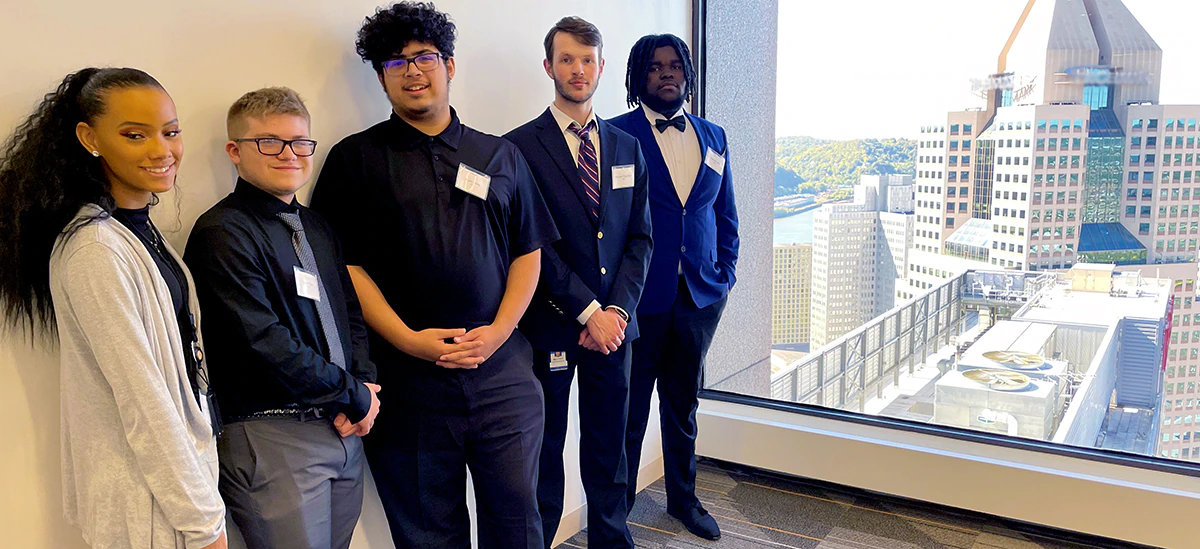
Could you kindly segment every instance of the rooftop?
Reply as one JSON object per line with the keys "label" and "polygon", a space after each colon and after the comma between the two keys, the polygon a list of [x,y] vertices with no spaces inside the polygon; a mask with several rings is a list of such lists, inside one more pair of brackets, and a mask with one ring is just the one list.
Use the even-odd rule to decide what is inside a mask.
{"label": "rooftop", "polygon": [[[1014,320],[1022,320],[1109,327],[1126,317],[1152,319],[1164,317],[1170,299],[1171,285],[1169,279],[1151,279],[1113,275],[1113,291],[1086,291],[1073,289],[1070,283],[1061,281],[1050,289],[1039,294],[1014,316]],[[1082,272],[1079,264],[1070,272]]]}
{"label": "rooftop", "polygon": [[1096,444],[1098,448],[1128,452],[1144,455],[1153,455],[1155,441],[1152,437],[1155,430],[1155,423],[1156,415],[1154,410],[1135,408],[1114,407],[1109,410]]}
{"label": "rooftop", "polygon": [[1078,264],[1065,274],[970,269],[794,362],[774,353],[773,360],[787,365],[772,376],[772,398],[844,408],[863,413],[1011,435],[1084,447],[1096,447],[1147,455],[1157,435],[1157,398],[1153,388],[1161,386],[1162,329],[1169,321],[1171,281],[1116,270],[1112,264]]}

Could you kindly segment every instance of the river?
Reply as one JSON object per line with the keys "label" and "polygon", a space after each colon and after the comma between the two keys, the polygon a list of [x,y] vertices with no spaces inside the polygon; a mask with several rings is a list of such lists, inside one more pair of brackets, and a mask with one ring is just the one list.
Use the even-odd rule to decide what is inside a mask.
{"label": "river", "polygon": [[814,215],[816,208],[787,217],[774,219],[774,244],[812,243]]}

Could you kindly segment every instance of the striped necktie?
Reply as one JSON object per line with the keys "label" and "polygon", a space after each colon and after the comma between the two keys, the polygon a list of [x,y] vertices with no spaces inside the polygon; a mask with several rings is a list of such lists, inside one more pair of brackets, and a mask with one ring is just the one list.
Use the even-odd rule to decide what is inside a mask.
{"label": "striped necktie", "polygon": [[341,368],[346,369],[346,363],[332,308],[324,285],[320,278],[313,252],[305,236],[304,230],[298,213],[286,212],[281,212],[276,215],[292,232],[292,244],[302,268],[312,274],[317,278],[320,300],[315,302],[319,320],[329,352],[328,360]]}
{"label": "striped necktie", "polygon": [[591,200],[590,211],[593,221],[598,220],[598,211],[600,200],[598,162],[595,148],[590,139],[590,133],[596,130],[596,123],[593,119],[587,123],[586,127],[582,127],[576,122],[572,122],[568,129],[576,135],[581,140],[578,155],[578,170],[586,193]]}

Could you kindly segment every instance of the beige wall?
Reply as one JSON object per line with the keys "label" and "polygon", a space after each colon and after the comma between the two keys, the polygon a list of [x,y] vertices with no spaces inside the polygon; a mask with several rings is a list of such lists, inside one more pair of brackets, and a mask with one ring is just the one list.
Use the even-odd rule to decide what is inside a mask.
{"label": "beige wall", "polygon": [[[232,0],[201,2],[157,2],[126,0],[106,2],[17,0],[5,2],[0,19],[0,51],[6,52],[0,87],[0,134],[6,135],[65,74],[87,65],[135,66],[155,75],[175,98],[187,147],[179,178],[179,196],[166,196],[154,216],[175,246],[183,246],[194,219],[233,188],[233,171],[222,152],[224,111],[242,92],[268,85],[290,85],[306,99],[313,116],[313,136],[319,141],[318,164],[336,140],[386,117],[389,107],[371,70],[354,54],[353,39],[362,20],[378,4],[360,1],[255,2]],[[597,113],[608,118],[625,111],[623,83],[627,50],[639,36],[655,31],[690,36],[690,1],[684,0],[649,2],[618,0],[606,2],[531,0],[516,2],[442,0],[437,5],[455,17],[460,36],[456,52],[458,72],[452,87],[452,101],[465,123],[497,135],[539,114],[552,98],[552,86],[541,69],[542,39],[547,28],[562,15],[576,14],[595,22],[605,35],[608,66],[595,102]],[[62,520],[59,476],[57,355],[43,341],[32,345],[11,333],[0,333],[0,417],[5,417],[4,444],[0,454],[0,526],[6,547],[71,549],[83,546],[76,528]],[[370,492],[355,548],[390,547],[376,496]],[[576,511],[583,502],[576,473],[567,495],[567,512]],[[645,459],[656,457],[657,443],[648,440]],[[577,465],[577,452],[568,450],[568,466]]]}

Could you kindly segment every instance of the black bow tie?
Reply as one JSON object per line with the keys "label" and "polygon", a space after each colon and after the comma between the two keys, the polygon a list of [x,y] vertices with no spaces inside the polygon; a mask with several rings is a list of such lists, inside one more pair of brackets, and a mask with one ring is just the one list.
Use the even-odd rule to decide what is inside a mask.
{"label": "black bow tie", "polygon": [[670,119],[656,119],[654,123],[657,130],[661,133],[665,131],[669,127],[675,127],[678,131],[683,132],[686,126],[683,114]]}

